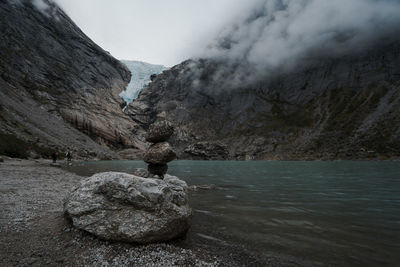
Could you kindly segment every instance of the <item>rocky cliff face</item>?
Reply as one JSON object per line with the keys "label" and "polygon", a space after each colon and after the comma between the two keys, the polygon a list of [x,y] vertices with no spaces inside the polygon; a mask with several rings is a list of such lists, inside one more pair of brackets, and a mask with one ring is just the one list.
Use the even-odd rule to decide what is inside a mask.
{"label": "rocky cliff face", "polygon": [[84,156],[106,155],[117,156],[108,148],[137,147],[132,134],[134,126],[130,118],[121,112],[123,101],[119,96],[130,80],[130,72],[126,67],[90,40],[59,7],[50,2],[44,1],[46,6],[35,7],[35,1],[25,0],[5,0],[0,2],[0,83],[0,126],[3,135],[11,135],[36,147],[49,147],[53,149],[63,149],[71,147]]}
{"label": "rocky cliff face", "polygon": [[235,88],[226,87],[216,79],[214,74],[224,68],[223,63],[208,60],[186,61],[161,74],[140,94],[138,99],[129,106],[125,112],[144,128],[159,118],[165,117],[174,122],[176,130],[171,142],[177,149],[178,157],[185,158],[276,159],[334,159],[373,158],[395,158],[400,156],[400,41],[391,38],[362,51],[348,53],[344,56],[319,59],[306,66],[300,66],[297,70],[266,78],[256,82]]}

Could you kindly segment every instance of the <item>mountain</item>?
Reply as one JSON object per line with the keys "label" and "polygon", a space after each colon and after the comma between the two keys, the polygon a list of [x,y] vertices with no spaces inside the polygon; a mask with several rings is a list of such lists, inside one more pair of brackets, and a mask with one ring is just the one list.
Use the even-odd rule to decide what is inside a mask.
{"label": "mountain", "polygon": [[137,98],[141,90],[151,82],[151,75],[159,74],[163,71],[167,69],[167,68],[161,65],[156,65],[143,62],[139,61],[127,60],[121,60],[121,62],[125,64],[130,71],[132,75],[131,80],[127,87],[125,91],[119,95],[124,99],[127,104],[131,103],[133,100]]}
{"label": "mountain", "polygon": [[392,36],[363,49],[353,50],[343,54],[317,58],[309,64],[299,64],[297,68],[271,76],[267,74],[254,82],[232,86],[225,82],[234,69],[223,61],[215,59],[188,60],[160,74],[142,91],[137,100],[130,104],[125,112],[130,116],[144,129],[154,121],[165,118],[173,122],[177,128],[171,142],[176,148],[180,158],[197,159],[345,159],[398,158],[400,153],[400,40],[396,36]]}
{"label": "mountain", "polygon": [[25,156],[29,148],[33,153],[47,155],[55,150],[64,151],[69,147],[74,151],[75,156],[107,158],[119,156],[110,149],[137,147],[137,140],[133,137],[134,125],[131,119],[120,110],[125,103],[119,95],[130,81],[130,73],[126,66],[118,61],[88,38],[60,8],[50,1],[41,1],[41,6],[30,0],[2,0],[0,4],[0,88],[0,153],[18,156]]}
{"label": "mountain", "polygon": [[[307,47],[307,54],[296,55],[296,64],[282,71],[267,72],[262,68],[247,65],[242,61],[243,55],[232,49],[237,59],[231,62],[219,57],[186,61],[153,77],[151,82],[139,93],[138,98],[122,110],[126,103],[120,96],[130,81],[131,75],[128,68],[90,40],[59,7],[50,1],[16,0],[2,0],[0,4],[0,140],[0,155],[25,156],[30,153],[47,156],[54,151],[65,151],[69,146],[77,157],[102,158],[138,158],[148,145],[144,140],[144,134],[150,124],[159,119],[167,119],[175,123],[175,133],[170,140],[180,158],[195,159],[345,159],[398,158],[400,154],[400,36],[393,31],[382,31],[373,43],[357,37],[356,31],[333,34],[333,43]],[[231,51],[232,47],[242,47],[235,38],[242,35],[233,35],[222,43],[222,47]],[[139,67],[140,63],[132,69],[146,74],[137,78],[145,84],[153,66]],[[128,102],[135,97],[130,88],[122,94]],[[292,54],[286,55],[278,45],[279,55],[289,61]],[[262,54],[252,54],[258,63],[263,63]],[[255,23],[265,12],[251,16]],[[249,47],[254,51],[263,48],[250,43]],[[274,56],[274,51],[268,51],[267,55]],[[347,46],[346,40],[351,40],[351,47]],[[136,89],[141,89],[142,84],[137,84]],[[252,40],[243,35],[246,42]],[[340,44],[342,49],[333,49]],[[251,25],[247,19],[244,25]],[[283,40],[287,39],[283,31]]]}

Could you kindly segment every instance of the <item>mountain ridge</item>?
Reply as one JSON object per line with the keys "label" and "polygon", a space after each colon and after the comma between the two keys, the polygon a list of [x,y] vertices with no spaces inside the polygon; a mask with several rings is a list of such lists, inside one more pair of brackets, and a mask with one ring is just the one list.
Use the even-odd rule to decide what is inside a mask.
{"label": "mountain ridge", "polygon": [[44,11],[37,8],[31,0],[8,0],[0,3],[0,29],[3,34],[0,39],[0,153],[10,153],[10,143],[20,143],[20,149],[13,154],[25,154],[29,150],[47,156],[53,151],[62,151],[70,148],[81,158],[139,158],[149,145],[145,141],[144,134],[150,125],[157,120],[167,119],[175,123],[176,131],[170,140],[180,159],[291,159],[389,159],[400,158],[400,40],[396,35],[388,36],[369,45],[364,44],[343,54],[318,56],[297,65],[289,71],[269,73],[245,83],[240,82],[242,77],[231,76],[238,68],[251,77],[254,70],[239,62],[232,64],[216,58],[187,60],[153,77],[151,82],[139,93],[138,98],[121,111],[126,104],[120,96],[130,81],[131,74],[128,68],[90,40],[58,6],[48,1]]}
{"label": "mountain ridge", "polygon": [[[222,68],[219,63],[208,60],[190,60],[176,66],[160,75],[140,94],[138,99],[129,106],[126,112],[145,128],[154,121],[161,119],[169,119],[175,123],[177,130],[171,142],[177,149],[179,158],[196,159],[345,159],[399,158],[400,151],[400,115],[398,107],[400,106],[400,42],[395,38],[390,38],[365,50],[339,57],[315,61],[313,65],[280,76],[274,79],[268,78],[253,85],[235,89],[225,88],[217,88],[220,83],[212,75]],[[220,149],[225,147],[219,156],[211,155],[213,147]]]}
{"label": "mountain ridge", "polygon": [[[0,2],[0,28],[2,32],[0,39],[0,103],[1,111],[0,122],[2,134],[11,135],[18,139],[22,145],[21,150],[44,148],[47,156],[52,151],[64,151],[69,148],[78,156],[86,157],[113,158],[120,157],[109,148],[116,149],[122,147],[136,147],[136,142],[131,134],[134,126],[129,118],[120,111],[123,101],[118,94],[124,90],[130,79],[130,73],[127,68],[88,38],[56,4],[46,1],[47,7],[45,11],[37,8],[32,1],[14,1],[8,0]],[[3,139],[0,147],[11,149]]]}

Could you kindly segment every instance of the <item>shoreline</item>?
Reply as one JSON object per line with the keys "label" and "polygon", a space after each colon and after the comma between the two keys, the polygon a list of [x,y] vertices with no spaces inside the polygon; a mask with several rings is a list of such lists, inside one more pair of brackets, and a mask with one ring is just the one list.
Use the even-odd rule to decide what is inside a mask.
{"label": "shoreline", "polygon": [[[303,162],[324,161],[328,162],[343,161],[359,161],[363,162],[376,161],[382,161],[395,162],[400,161],[400,157],[389,157],[381,156],[379,157],[375,157],[367,158],[363,157],[357,158],[320,158],[316,157],[294,158],[277,158],[255,159],[238,159],[234,158],[224,159],[204,159],[182,158],[177,158],[176,161],[221,161],[244,162],[263,162],[261,161],[270,162],[277,162],[281,161],[286,162]],[[96,157],[92,158],[74,157],[71,162],[77,164],[85,162],[116,161],[142,161],[142,158],[125,158],[101,159]],[[5,161],[24,161],[35,162],[40,164],[44,164],[47,166],[51,165],[52,160],[48,158],[14,158],[4,155],[0,155],[0,164],[2,159]],[[57,159],[56,166],[62,167],[62,163],[64,165],[68,164],[65,158]]]}
{"label": "shoreline", "polygon": [[[74,174],[56,166],[52,166],[50,160],[35,160],[5,159],[0,164],[0,208],[0,266],[40,266],[44,265],[57,266],[111,266],[142,265],[187,266],[259,266],[263,265],[250,255],[238,251],[234,248],[209,248],[206,241],[204,246],[194,247],[198,242],[178,240],[162,243],[143,245],[106,241],[101,240],[92,235],[76,229],[64,218],[62,205],[63,199],[76,183],[85,177]],[[236,251],[238,255],[232,255]]]}
{"label": "shoreline", "polygon": [[[4,158],[6,162],[0,162],[0,266],[133,266],[210,266],[318,266],[331,265],[316,257],[304,257],[302,253],[286,253],[286,250],[264,249],[258,249],[257,243],[249,243],[247,238],[239,237],[228,231],[221,230],[221,226],[227,226],[231,221],[225,221],[223,225],[219,225],[200,209],[192,203],[193,214],[192,225],[185,238],[174,240],[168,242],[143,245],[119,242],[103,241],[90,234],[76,229],[64,218],[63,209],[63,199],[82,178],[89,177],[79,172],[75,172],[62,161],[58,162],[57,166],[52,165],[50,160],[28,160]],[[196,194],[214,194],[212,191],[192,191],[190,197],[196,197]],[[100,163],[104,168],[97,172],[107,171],[109,167],[106,163]],[[73,166],[83,165],[81,161],[73,161]],[[346,263],[342,259],[337,259],[338,263]],[[300,251],[304,250],[300,247],[296,247]],[[336,262],[335,258],[331,264]]]}

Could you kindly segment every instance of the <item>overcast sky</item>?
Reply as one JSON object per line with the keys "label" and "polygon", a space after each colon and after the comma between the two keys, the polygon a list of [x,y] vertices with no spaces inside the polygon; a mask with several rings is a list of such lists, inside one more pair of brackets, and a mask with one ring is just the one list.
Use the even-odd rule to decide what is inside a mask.
{"label": "overcast sky", "polygon": [[[304,57],[317,48],[328,51],[351,50],[376,39],[400,25],[400,1],[396,0],[55,0],[75,22],[91,39],[118,59],[138,60],[170,67],[187,59],[195,57],[221,57],[232,60],[234,64],[248,62],[263,72],[269,69],[273,69],[287,62],[291,64]],[[43,0],[34,0],[34,2],[43,2]]]}
{"label": "overcast sky", "polygon": [[74,21],[91,39],[118,59],[125,59],[138,60],[156,64],[162,64],[166,66],[172,66],[196,54],[198,49],[204,47],[221,27],[229,21],[234,19],[248,3],[256,0],[130,0],[55,0]]}

